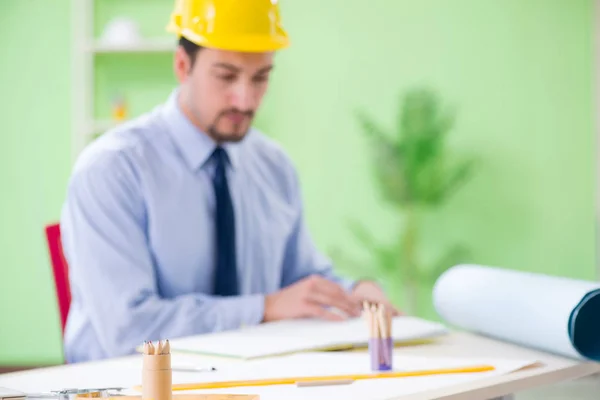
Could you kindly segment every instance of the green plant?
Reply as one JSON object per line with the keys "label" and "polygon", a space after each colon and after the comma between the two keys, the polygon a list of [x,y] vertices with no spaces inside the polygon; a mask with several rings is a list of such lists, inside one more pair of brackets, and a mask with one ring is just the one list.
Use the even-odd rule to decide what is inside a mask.
{"label": "green plant", "polygon": [[409,91],[402,97],[393,131],[389,133],[364,112],[358,112],[357,118],[369,144],[374,173],[383,201],[397,212],[402,222],[398,237],[389,244],[378,243],[364,226],[359,221],[351,221],[349,226],[353,234],[374,258],[374,267],[370,272],[382,280],[400,284],[406,312],[413,313],[417,306],[418,288],[420,284],[434,281],[446,269],[468,257],[468,251],[464,246],[454,245],[447,248],[437,260],[426,264],[419,257],[419,250],[423,217],[446,202],[471,176],[474,170],[474,159],[457,159],[451,156],[447,143],[448,136],[454,126],[455,114],[446,109],[435,92],[426,88],[418,88]]}

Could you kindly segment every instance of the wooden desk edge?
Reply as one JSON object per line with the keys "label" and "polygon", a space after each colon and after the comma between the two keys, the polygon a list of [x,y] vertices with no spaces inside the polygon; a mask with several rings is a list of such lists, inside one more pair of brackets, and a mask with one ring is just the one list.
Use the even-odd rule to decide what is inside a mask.
{"label": "wooden desk edge", "polygon": [[539,369],[527,369],[500,376],[493,377],[450,387],[441,388],[429,392],[399,397],[391,397],[387,400],[475,400],[490,399],[505,396],[534,388],[572,380],[592,375],[600,372],[600,363],[583,362],[566,367],[559,367],[540,373]]}

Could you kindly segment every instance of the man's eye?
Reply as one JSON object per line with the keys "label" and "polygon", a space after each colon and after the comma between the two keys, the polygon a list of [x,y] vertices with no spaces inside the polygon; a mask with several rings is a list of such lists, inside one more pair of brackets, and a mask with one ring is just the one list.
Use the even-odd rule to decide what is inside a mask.
{"label": "man's eye", "polygon": [[227,82],[231,82],[231,81],[235,80],[235,75],[219,75],[218,78]]}
{"label": "man's eye", "polygon": [[268,76],[264,75],[266,76],[257,76],[253,78],[254,82],[261,83],[259,82],[264,82],[268,80]]}

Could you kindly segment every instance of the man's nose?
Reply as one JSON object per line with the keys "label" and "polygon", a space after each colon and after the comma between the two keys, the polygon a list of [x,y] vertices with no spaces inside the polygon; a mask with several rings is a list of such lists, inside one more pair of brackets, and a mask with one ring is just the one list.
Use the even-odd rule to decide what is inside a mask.
{"label": "man's nose", "polygon": [[244,111],[254,109],[254,96],[253,92],[252,87],[249,83],[243,82],[239,82],[236,86],[233,93],[232,100],[232,106],[240,110]]}

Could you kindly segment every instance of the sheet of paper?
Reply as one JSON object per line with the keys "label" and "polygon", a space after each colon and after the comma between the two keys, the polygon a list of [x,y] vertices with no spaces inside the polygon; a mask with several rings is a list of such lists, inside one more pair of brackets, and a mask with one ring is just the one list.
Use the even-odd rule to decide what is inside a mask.
{"label": "sheet of paper", "polygon": [[[307,387],[299,388],[293,385],[236,388],[178,392],[185,393],[259,394],[261,400],[381,400],[460,384],[509,373],[533,363],[534,360],[439,358],[407,356],[399,348],[394,355],[394,368],[408,370],[466,366],[476,364],[487,364],[496,366],[496,371],[471,374],[444,375],[356,381],[350,385],[323,387]],[[234,379],[251,379],[303,375],[353,373],[367,372],[369,361],[364,352],[315,353],[305,353],[243,362],[227,361],[217,364],[217,371],[208,373],[189,373],[173,372],[173,383],[206,382]],[[119,386],[130,388],[141,383],[142,356],[97,362],[67,365],[62,367],[28,371],[17,374],[0,375],[0,386],[26,392],[44,392],[66,388],[114,387]],[[197,364],[196,356],[173,354],[173,365],[184,363]],[[123,394],[140,395],[134,389],[127,389]]]}
{"label": "sheet of paper", "polygon": [[[186,352],[219,355],[249,359],[260,357],[284,354],[294,352],[315,350],[342,346],[357,346],[366,345],[368,340],[368,330],[365,320],[361,318],[355,318],[346,321],[334,322],[314,319],[296,320],[288,320],[248,327],[240,330],[209,334],[171,340],[171,348],[173,352]],[[440,324],[413,317],[400,316],[393,319],[393,338],[396,343],[434,337],[447,333],[446,328]]]}
{"label": "sheet of paper", "polygon": [[[104,360],[97,362],[91,362],[71,364],[47,368],[38,368],[11,374],[0,374],[0,386],[18,390],[29,393],[39,393],[68,388],[122,387],[128,388],[141,384],[141,377],[143,362],[142,354],[129,357]],[[232,364],[237,364],[241,361],[222,358],[207,361],[204,356],[199,360],[198,355],[178,354],[172,354],[172,366],[184,365],[199,368],[205,368],[216,367],[218,371],[226,369]],[[199,376],[212,374],[210,372],[173,372],[173,376],[183,381],[194,380]],[[132,390],[126,390],[125,393],[140,395]]]}
{"label": "sheet of paper", "polygon": [[[486,372],[368,380],[359,380],[349,385],[335,386],[307,387],[299,388],[294,385],[283,385],[186,391],[185,393],[212,393],[257,394],[263,400],[292,400],[301,399],[346,400],[359,399],[382,400],[387,398],[450,386],[509,373],[535,363],[535,360],[523,360],[472,358],[434,358],[407,356],[396,350],[394,357],[394,370],[402,371],[410,371],[428,369],[465,367],[476,365],[493,365],[497,370]],[[307,376],[325,376],[370,373],[368,354],[363,352],[325,353],[314,353],[308,352],[284,356],[250,361],[240,364],[232,364],[222,371],[195,377],[194,382],[216,382],[234,380],[262,379]],[[190,383],[189,376],[174,375],[174,383]]]}
{"label": "sheet of paper", "polygon": [[236,331],[220,334],[201,336],[203,337],[193,337],[170,341],[172,352],[179,351],[215,355],[220,355],[245,358],[256,358],[268,355],[276,355],[316,348],[322,345],[322,340],[316,338],[293,336],[278,336],[273,334],[257,335],[250,335],[246,336],[241,334]]}

